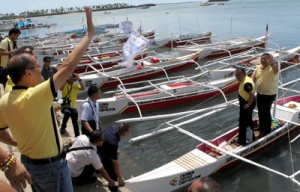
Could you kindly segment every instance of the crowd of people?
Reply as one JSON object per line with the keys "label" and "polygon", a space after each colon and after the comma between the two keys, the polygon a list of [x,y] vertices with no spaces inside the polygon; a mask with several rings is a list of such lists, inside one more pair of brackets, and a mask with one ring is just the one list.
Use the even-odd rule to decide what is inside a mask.
{"label": "crowd of people", "polygon": [[[76,103],[77,91],[85,88],[78,75],[73,73],[76,66],[85,52],[95,32],[90,8],[85,8],[88,29],[87,33],[58,70],[50,66],[51,58],[45,56],[43,67],[41,68],[31,47],[23,47],[19,49],[17,47],[13,47],[15,42],[21,33],[19,29],[13,29],[9,32],[9,36],[0,42],[1,67],[1,78],[4,77],[0,83],[5,87],[7,84],[6,76],[11,80],[10,87],[0,100],[0,141],[9,145],[16,146],[21,154],[21,162],[13,155],[0,148],[0,165],[11,185],[15,190],[22,191],[29,182],[33,191],[73,191],[72,180],[76,181],[80,180],[79,184],[84,184],[84,179],[82,180],[81,176],[97,171],[109,182],[109,186],[116,190],[115,181],[119,181],[120,186],[124,186],[124,181],[119,167],[109,173],[105,172],[106,167],[101,163],[99,149],[107,150],[106,147],[101,147],[104,142],[108,147],[118,150],[118,143],[123,135],[124,126],[126,135],[130,132],[130,128],[128,124],[122,124],[114,126],[113,139],[111,134],[107,136],[110,140],[105,139],[105,135],[102,131],[99,119],[97,118],[99,109],[95,104],[100,95],[99,89],[94,87],[89,88],[88,106],[84,106],[84,112],[82,115],[82,119],[84,130],[88,130],[88,134],[80,135],[79,126],[77,122],[78,114],[76,108]],[[64,100],[70,100],[67,104],[62,107],[62,112],[64,116],[61,127],[59,130],[55,116],[53,102],[57,95],[57,91],[61,89]],[[70,116],[72,120],[75,134],[75,138],[69,150],[65,151],[63,146],[61,134],[64,130]],[[118,176],[114,180],[110,178],[114,173]],[[9,186],[2,181],[0,185],[9,188]],[[113,164],[118,164],[118,160],[114,157]],[[11,131],[12,135],[5,131],[8,127]],[[95,121],[96,126],[91,125],[91,120]],[[79,85],[74,83],[75,79],[79,81]],[[74,149],[79,147],[86,147],[83,149]]]}
{"label": "crowd of people", "polygon": [[[59,69],[50,66],[51,57],[44,57],[42,67],[38,64],[33,48],[29,46],[18,48],[15,42],[21,33],[19,29],[13,29],[9,31],[8,37],[1,41],[0,46],[1,65],[0,70],[0,82],[6,89],[6,93],[0,98],[0,141],[9,145],[16,146],[21,154],[21,162],[13,155],[0,148],[0,168],[4,172],[12,187],[1,181],[0,188],[12,191],[22,191],[29,182],[33,191],[73,191],[73,184],[82,185],[91,183],[96,181],[95,172],[99,174],[108,181],[110,191],[117,192],[118,188],[125,185],[118,158],[119,154],[118,148],[121,138],[128,136],[132,130],[128,123],[114,124],[107,128],[103,127],[100,120],[99,107],[97,101],[100,97],[100,89],[95,86],[90,86],[87,93],[88,97],[83,103],[81,111],[81,132],[78,122],[77,102],[77,91],[86,89],[79,76],[73,72],[85,52],[95,32],[90,8],[85,7],[88,30],[86,34],[63,63]],[[238,142],[242,145],[246,145],[246,132],[248,127],[253,130],[252,114],[257,102],[261,137],[271,132],[271,116],[270,112],[271,106],[276,96],[276,83],[278,68],[274,63],[271,54],[262,54],[261,63],[253,73],[252,78],[248,77],[244,68],[237,68],[235,75],[240,84],[239,91],[240,113]],[[58,126],[53,103],[57,96],[58,89],[62,91],[63,102],[61,111],[64,116],[60,127]],[[61,135],[66,133],[67,122],[71,116],[75,136],[67,150],[63,145]],[[187,191],[198,191],[202,182],[213,183],[207,179],[195,181]],[[5,131],[8,127],[12,134]],[[258,95],[255,97],[255,90]],[[222,189],[218,186],[219,192]]]}

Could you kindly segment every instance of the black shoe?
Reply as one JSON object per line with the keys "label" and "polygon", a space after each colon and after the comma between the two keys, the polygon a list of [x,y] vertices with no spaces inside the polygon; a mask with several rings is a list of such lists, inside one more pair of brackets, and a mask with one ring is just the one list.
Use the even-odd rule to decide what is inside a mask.
{"label": "black shoe", "polygon": [[246,142],[238,141],[236,142],[237,146],[241,146],[239,145],[245,146],[246,144]]}

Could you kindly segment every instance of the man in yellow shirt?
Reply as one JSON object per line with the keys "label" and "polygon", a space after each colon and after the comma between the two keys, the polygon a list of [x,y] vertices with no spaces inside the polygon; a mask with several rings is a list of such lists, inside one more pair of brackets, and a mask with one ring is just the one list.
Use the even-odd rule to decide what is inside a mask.
{"label": "man in yellow shirt", "polygon": [[259,121],[260,136],[263,136],[271,132],[271,112],[270,112],[272,104],[276,97],[277,89],[277,77],[279,69],[278,68],[276,64],[274,64],[272,55],[268,54],[269,53],[264,53],[261,57],[261,64],[257,66],[257,67],[252,76],[252,78],[256,84],[257,98],[257,102]]}
{"label": "man in yellow shirt", "polygon": [[[255,107],[254,83],[252,79],[246,75],[245,69],[243,68],[237,68],[235,74],[236,78],[239,82],[240,84],[238,92],[239,94],[238,96],[240,108],[239,125],[239,133],[238,140],[239,144],[244,145],[246,144],[246,137],[247,127],[251,127],[250,128],[253,132],[254,126],[252,118],[253,111]],[[252,136],[254,139],[254,134]]]}
{"label": "man in yellow shirt", "polygon": [[[62,89],[62,97],[64,101],[61,111],[64,115],[60,131],[61,135],[62,134],[66,133],[67,122],[71,116],[74,132],[76,137],[80,135],[79,127],[78,122],[77,100],[78,89],[79,90],[84,90],[85,88],[83,83],[80,78],[78,74],[72,74],[74,75],[70,75]],[[73,82],[78,80],[79,84]]]}
{"label": "man in yellow shirt", "polygon": [[5,88],[5,86],[7,79],[7,75],[6,70],[7,64],[12,55],[18,50],[14,48],[14,41],[16,41],[21,33],[21,31],[17,28],[12,28],[9,32],[9,33],[8,37],[7,37],[0,42],[0,54],[1,58],[0,75],[0,82]]}
{"label": "man in yellow shirt", "polygon": [[15,84],[12,91],[4,95],[0,100],[0,130],[9,127],[13,136],[18,143],[17,147],[21,153],[21,161],[27,169],[32,179],[32,184],[31,186],[33,191],[55,191],[66,192],[73,191],[70,172],[67,166],[64,156],[61,138],[57,125],[54,112],[52,106],[53,100],[56,96],[58,89],[62,87],[71,73],[73,72],[86,50],[95,32],[92,20],[92,13],[90,8],[85,7],[86,16],[87,20],[88,32],[72,52],[66,59],[56,74],[45,82],[42,82],[41,73],[41,67],[38,63],[37,59],[33,56],[25,53],[16,55],[10,59],[7,67],[7,71],[10,77]]}

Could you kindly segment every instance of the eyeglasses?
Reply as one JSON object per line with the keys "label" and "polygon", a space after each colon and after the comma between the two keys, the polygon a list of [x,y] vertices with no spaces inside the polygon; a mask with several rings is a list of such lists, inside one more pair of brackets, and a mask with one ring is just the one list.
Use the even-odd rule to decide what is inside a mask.
{"label": "eyeglasses", "polygon": [[51,60],[45,60],[45,62],[49,62],[50,64]]}

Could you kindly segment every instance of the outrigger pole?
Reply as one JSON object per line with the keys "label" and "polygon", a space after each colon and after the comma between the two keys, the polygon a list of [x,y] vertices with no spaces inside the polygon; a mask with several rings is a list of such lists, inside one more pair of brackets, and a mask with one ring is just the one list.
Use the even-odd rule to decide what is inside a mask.
{"label": "outrigger pole", "polygon": [[[170,118],[174,116],[184,115],[187,114],[203,112],[203,111],[218,108],[219,106],[224,107],[222,106],[226,107],[228,104],[229,103],[234,104],[232,103],[237,102],[237,99],[233,100],[229,102],[228,101],[224,92],[219,88],[215,86],[210,85],[203,83],[198,83],[196,84],[200,85],[204,87],[207,87],[218,90],[222,95],[225,101],[225,104],[223,104],[207,108],[198,110],[188,111],[179,113],[175,113],[166,115],[161,115],[145,117],[141,117],[143,116],[141,114],[139,118],[136,118],[123,119],[116,121],[117,123],[130,122],[142,121],[158,119],[165,118]],[[187,80],[192,81],[191,79],[187,78],[186,78]],[[125,91],[123,91],[125,95],[126,94],[127,95]],[[159,90],[159,87],[155,87],[158,88]]]}

